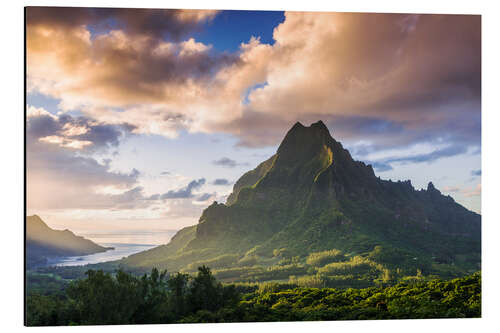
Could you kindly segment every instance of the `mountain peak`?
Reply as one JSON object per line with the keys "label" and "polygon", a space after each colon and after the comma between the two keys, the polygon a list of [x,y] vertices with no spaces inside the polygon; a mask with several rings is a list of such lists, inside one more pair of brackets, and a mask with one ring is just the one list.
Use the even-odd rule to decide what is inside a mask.
{"label": "mountain peak", "polygon": [[303,131],[305,130],[309,132],[315,132],[319,131],[324,132],[329,132],[328,128],[322,120],[318,120],[318,121],[313,123],[312,122],[310,126],[304,126],[301,122],[297,121],[291,128],[289,132],[297,131],[295,130]]}
{"label": "mountain peak", "polygon": [[301,122],[297,121],[292,127],[291,129],[298,128],[305,128],[305,127]]}
{"label": "mountain peak", "polygon": [[321,145],[332,139],[329,131],[325,124],[320,120],[312,124],[308,127],[304,126],[301,122],[296,122],[293,126],[287,133],[280,146],[281,147],[277,150],[282,152],[285,147],[295,150],[299,147],[306,147],[312,145]]}
{"label": "mountain peak", "polygon": [[430,193],[433,193],[441,195],[441,192],[437,189],[435,187],[433,183],[431,182],[429,182],[427,187],[427,191]]}
{"label": "mountain peak", "polygon": [[28,227],[31,228],[43,228],[47,229],[49,228],[47,224],[37,215],[33,215],[31,216],[27,216],[26,221]]}
{"label": "mountain peak", "polygon": [[315,131],[321,130],[319,131],[325,131],[329,133],[329,131],[327,127],[323,121],[322,120],[318,120],[318,121],[313,123],[309,126],[304,126],[301,122],[297,121],[290,129],[289,132],[300,131],[305,131],[303,130],[311,131],[312,133],[313,129]]}
{"label": "mountain peak", "polygon": [[311,124],[310,128],[314,128],[315,129],[327,131],[329,134],[329,131],[326,125],[320,120],[316,122]]}
{"label": "mountain peak", "polygon": [[38,215],[26,216],[26,258],[28,267],[47,264],[47,258],[66,256],[79,256],[102,252],[108,249],[80,236],[76,236],[74,233],[67,229],[63,230],[57,230],[50,228]]}

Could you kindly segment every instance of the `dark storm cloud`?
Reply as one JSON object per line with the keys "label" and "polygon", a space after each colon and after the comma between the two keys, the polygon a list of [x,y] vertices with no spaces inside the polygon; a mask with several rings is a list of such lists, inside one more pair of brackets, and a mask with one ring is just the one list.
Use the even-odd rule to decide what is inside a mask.
{"label": "dark storm cloud", "polygon": [[196,29],[199,23],[207,20],[213,17],[216,13],[213,11],[191,11],[172,9],[144,9],[122,8],[89,8],[67,7],[27,7],[27,23],[30,25],[43,25],[60,26],[66,28],[74,27],[82,25],[86,25],[91,29],[99,31],[99,30],[120,29],[132,34],[145,34],[159,38],[168,37],[177,40],[188,33]]}
{"label": "dark storm cloud", "polygon": [[207,181],[203,178],[199,178],[201,179],[191,181],[187,186],[176,191],[171,190],[159,196],[160,200],[169,199],[180,199],[191,198],[195,195],[192,192],[193,190],[201,188],[205,183]]}

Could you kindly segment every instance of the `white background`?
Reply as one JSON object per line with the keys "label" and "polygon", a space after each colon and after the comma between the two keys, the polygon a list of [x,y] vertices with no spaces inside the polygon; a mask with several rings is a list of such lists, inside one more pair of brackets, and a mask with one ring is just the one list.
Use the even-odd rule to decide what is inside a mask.
{"label": "white background", "polygon": [[[154,332],[193,332],[197,331],[222,332],[286,331],[291,332],[313,331],[386,332],[480,332],[498,331],[500,326],[500,306],[498,257],[499,251],[498,188],[500,188],[499,165],[500,124],[498,99],[500,92],[498,81],[500,74],[498,63],[500,59],[500,15],[498,2],[491,1],[423,0],[406,1],[372,0],[317,1],[275,0],[253,0],[249,2],[222,0],[201,1],[185,0],[153,1],[149,0],[133,1],[114,0],[86,1],[59,0],[55,1],[33,1],[3,2],[1,9],[1,62],[0,82],[1,86],[0,121],[1,164],[0,231],[1,256],[0,311],[0,326],[4,332],[23,330],[48,332],[66,330],[77,332],[132,332],[138,329]],[[23,98],[24,14],[23,7],[28,5],[63,6],[91,6],[161,8],[238,9],[374,12],[475,14],[482,14],[483,49],[482,74],[482,152],[483,274],[483,319],[442,320],[412,320],[288,323],[214,324],[79,327],[47,328],[23,328],[23,176],[24,169]]]}

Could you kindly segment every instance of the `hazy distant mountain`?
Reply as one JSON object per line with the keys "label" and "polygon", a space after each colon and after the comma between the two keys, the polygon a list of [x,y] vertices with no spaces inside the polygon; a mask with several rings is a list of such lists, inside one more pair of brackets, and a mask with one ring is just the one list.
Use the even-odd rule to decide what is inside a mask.
{"label": "hazy distant mountain", "polygon": [[456,203],[451,197],[442,195],[430,182],[425,190],[415,190],[410,181],[398,182],[383,180],[376,176],[371,166],[353,159],[347,150],[331,136],[326,126],[320,121],[307,128],[298,122],[289,130],[275,155],[241,177],[235,184],[226,204],[215,202],[204,211],[197,225],[181,229],[168,244],[131,256],[123,261],[124,265],[137,268],[161,267],[174,271],[179,270],[190,271],[197,265],[206,264],[214,269],[220,279],[248,281],[279,280],[304,277],[310,279],[364,281],[400,279],[406,276],[420,275],[457,276],[480,269],[481,229],[481,216]]}
{"label": "hazy distant mountain", "polygon": [[85,255],[103,252],[109,249],[96,244],[93,242],[80,236],[77,236],[68,230],[56,230],[52,229],[36,215],[26,217],[26,255],[28,267],[45,264],[48,258],[70,256],[76,256]]}

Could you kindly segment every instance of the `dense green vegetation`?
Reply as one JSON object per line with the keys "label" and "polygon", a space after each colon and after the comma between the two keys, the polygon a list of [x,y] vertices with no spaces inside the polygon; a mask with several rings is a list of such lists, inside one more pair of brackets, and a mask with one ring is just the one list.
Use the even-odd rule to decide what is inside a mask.
{"label": "dense green vegetation", "polygon": [[72,281],[68,284],[63,293],[44,295],[32,290],[27,295],[27,324],[31,326],[60,325],[126,324],[165,323],[177,322],[187,316],[205,311],[214,313],[223,308],[235,308],[239,301],[239,294],[234,286],[224,286],[215,279],[207,267],[203,266],[198,268],[198,274],[193,277],[185,274],[179,273],[167,277],[166,273],[153,269],[151,274],[140,277],[119,270],[114,274],[91,270],[87,271],[86,278]]}
{"label": "dense green vegetation", "polygon": [[53,295],[55,294],[60,295],[64,294],[64,291],[68,284],[69,284],[70,280],[65,279],[58,275],[51,273],[40,273],[28,271],[26,275],[26,280],[27,294],[32,294]]}
{"label": "dense green vegetation", "polygon": [[[426,256],[416,257],[413,253],[392,247],[377,245],[371,251],[346,253],[337,249],[309,253],[307,256],[294,256],[285,248],[276,249],[272,257],[263,257],[252,252],[244,255],[226,254],[204,260],[200,260],[187,264],[178,271],[182,273],[189,274],[196,272],[196,267],[204,265],[212,267],[214,276],[223,283],[258,283],[269,282],[292,283],[302,287],[323,287],[342,288],[351,287],[360,288],[392,285],[399,282],[418,281],[425,281],[438,278],[451,279],[471,274],[481,268],[475,262],[475,254],[459,256],[460,264],[454,262],[444,263],[439,263]],[[79,279],[85,277],[85,272],[90,269],[111,273],[119,269],[136,274],[143,274],[151,271],[146,267],[132,267],[124,265],[122,261],[116,261],[82,266],[52,267],[40,267],[29,274],[59,277],[65,280]]]}
{"label": "dense green vegetation", "polygon": [[389,287],[376,287],[361,289],[299,288],[278,291],[256,292],[245,295],[240,303],[240,308],[244,314],[241,320],[256,321],[267,321],[330,320],[385,319],[420,318],[448,318],[481,317],[481,277],[479,272],[469,276],[449,281],[432,280],[428,282],[410,283],[402,283]]}
{"label": "dense green vegetation", "polygon": [[34,288],[27,293],[27,324],[31,326],[62,325],[129,324],[196,322],[227,322],[378,319],[409,318],[456,318],[481,316],[481,276],[479,272],[472,275],[448,281],[437,280],[401,283],[387,287],[373,287],[361,289],[306,288],[291,284],[270,283],[252,284],[222,284],[216,280],[209,268],[202,266],[194,276],[181,273],[169,275],[154,268],[150,274],[139,277],[119,270],[114,274],[91,270],[86,273],[86,277],[68,283],[63,290],[43,295]]}

